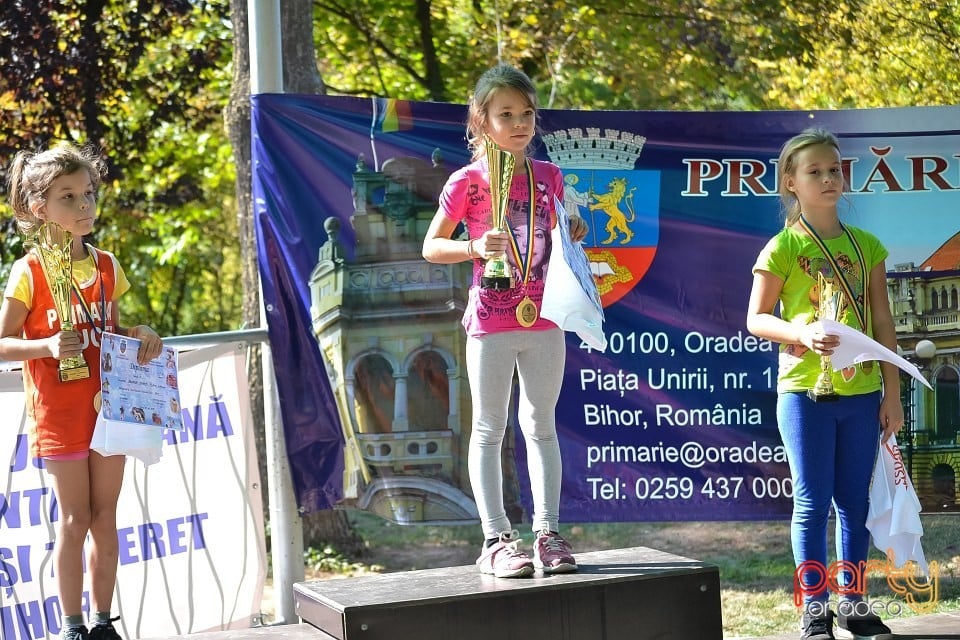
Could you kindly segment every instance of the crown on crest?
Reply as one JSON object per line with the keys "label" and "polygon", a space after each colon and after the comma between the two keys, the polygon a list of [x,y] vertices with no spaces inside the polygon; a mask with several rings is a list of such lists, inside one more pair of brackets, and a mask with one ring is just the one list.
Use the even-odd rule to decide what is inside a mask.
{"label": "crown on crest", "polygon": [[561,167],[592,169],[633,169],[646,140],[645,136],[640,136],[614,129],[605,129],[602,136],[600,128],[586,128],[586,136],[580,128],[570,128],[542,135],[547,151],[552,162]]}

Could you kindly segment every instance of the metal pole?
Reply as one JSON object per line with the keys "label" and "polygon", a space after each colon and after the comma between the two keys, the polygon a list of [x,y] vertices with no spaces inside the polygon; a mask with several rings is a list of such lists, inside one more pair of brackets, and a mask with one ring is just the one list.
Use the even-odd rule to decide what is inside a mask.
{"label": "metal pole", "polygon": [[227,343],[227,342],[266,343],[269,338],[266,328],[249,329],[199,334],[191,334],[179,336],[164,336],[163,341],[165,346],[177,347],[179,349],[195,348]]}
{"label": "metal pole", "polygon": [[[271,350],[268,342],[264,342],[262,350],[265,424],[267,447],[268,496],[276,625],[298,622],[292,588],[294,583],[304,579],[302,522],[295,502],[282,425]],[[279,93],[283,91],[280,9],[279,0],[248,0],[248,34],[250,50],[250,95],[260,93]],[[267,327],[266,315],[262,303],[263,297],[261,292],[261,326]]]}
{"label": "metal pole", "polygon": [[280,8],[279,0],[248,0],[248,36],[250,52],[250,95],[260,93],[279,93],[283,92]]}
{"label": "metal pole", "polygon": [[268,341],[262,347],[263,388],[267,450],[268,496],[271,536],[271,552],[273,575],[273,593],[276,615],[274,624],[289,624],[298,622],[292,584],[305,580],[302,523],[294,495],[283,430],[271,351]]}

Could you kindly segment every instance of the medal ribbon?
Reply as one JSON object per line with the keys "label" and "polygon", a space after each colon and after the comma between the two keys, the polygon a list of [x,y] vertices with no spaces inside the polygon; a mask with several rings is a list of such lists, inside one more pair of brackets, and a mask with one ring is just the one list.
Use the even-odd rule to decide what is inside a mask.
{"label": "medal ribbon", "polygon": [[840,221],[840,226],[850,241],[853,247],[864,275],[864,306],[860,307],[857,303],[851,285],[823,240],[801,214],[799,221],[800,225],[809,235],[827,259],[838,277],[841,288],[848,299],[863,332],[867,333],[867,322],[866,317],[868,305],[869,287],[869,272],[860,246],[848,228]]}
{"label": "medal ribbon", "polygon": [[514,232],[507,219],[507,227],[510,233],[511,248],[523,275],[523,285],[528,282],[531,271],[535,239],[535,231],[534,227],[536,198],[535,193],[535,182],[533,172],[533,166],[531,160],[527,157],[526,162],[529,192],[529,218],[527,232],[527,248],[525,254],[521,254],[520,247]]}
{"label": "medal ribbon", "polygon": [[74,277],[72,284],[73,293],[82,307],[84,314],[92,326],[95,332],[99,330],[102,335],[106,328],[106,314],[104,287],[100,277],[97,258],[95,252],[86,246],[88,253],[94,261],[97,281],[99,288],[101,307],[101,326],[97,327],[91,310],[87,302],[81,294],[79,285]]}

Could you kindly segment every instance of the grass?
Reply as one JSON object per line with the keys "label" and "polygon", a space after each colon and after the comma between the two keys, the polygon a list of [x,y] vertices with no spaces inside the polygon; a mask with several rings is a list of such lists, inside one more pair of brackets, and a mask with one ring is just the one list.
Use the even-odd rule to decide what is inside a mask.
{"label": "grass", "polygon": [[[607,523],[563,525],[561,531],[578,552],[644,546],[713,564],[719,568],[722,589],[721,600],[725,638],[747,638],[792,633],[796,629],[798,613],[793,604],[792,584],[794,565],[789,542],[789,522],[764,522]],[[368,547],[364,558],[347,559],[328,548],[322,551],[308,550],[308,570],[310,553],[316,562],[326,561],[330,573],[353,575],[373,571],[399,571],[471,564],[480,548],[479,525],[429,526],[398,526],[364,512],[351,512],[351,520]],[[928,561],[937,564],[939,593],[935,612],[960,612],[960,514],[922,515],[924,530],[923,547]],[[903,603],[880,576],[869,580],[868,594],[875,598]],[[871,558],[883,559],[880,554],[871,549]],[[903,606],[904,615],[914,615],[908,606]],[[316,578],[319,573],[308,571],[309,577]]]}

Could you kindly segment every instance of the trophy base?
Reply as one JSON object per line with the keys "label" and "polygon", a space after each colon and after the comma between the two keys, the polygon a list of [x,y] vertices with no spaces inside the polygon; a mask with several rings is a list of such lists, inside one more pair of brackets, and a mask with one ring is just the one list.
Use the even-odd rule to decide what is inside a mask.
{"label": "trophy base", "polygon": [[90,378],[90,372],[89,367],[85,364],[83,365],[59,370],[59,380],[62,382],[66,382]]}
{"label": "trophy base", "polygon": [[819,392],[815,389],[809,389],[807,392],[807,397],[815,402],[831,402],[838,401],[840,397],[836,392]]}
{"label": "trophy base", "polygon": [[481,287],[484,289],[503,291],[509,290],[513,288],[512,278],[499,276],[481,276]]}

